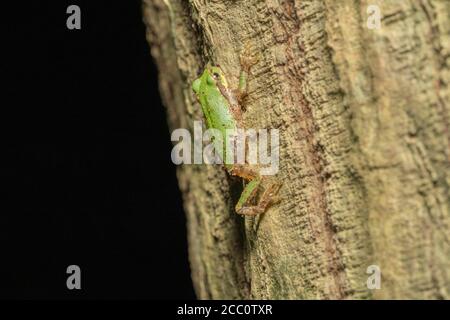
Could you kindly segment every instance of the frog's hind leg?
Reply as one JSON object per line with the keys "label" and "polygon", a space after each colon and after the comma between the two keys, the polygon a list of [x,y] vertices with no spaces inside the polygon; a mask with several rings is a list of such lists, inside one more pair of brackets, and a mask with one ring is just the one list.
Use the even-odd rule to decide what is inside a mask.
{"label": "frog's hind leg", "polygon": [[234,165],[229,171],[229,173],[234,176],[239,176],[248,182],[245,187],[235,208],[237,213],[243,215],[257,215],[266,211],[269,206],[280,201],[276,196],[281,186],[279,183],[271,183],[264,191],[256,205],[254,203],[260,189],[263,178],[260,177],[258,172],[252,167],[245,165]]}
{"label": "frog's hind leg", "polygon": [[261,180],[262,179],[258,178],[251,181],[246,185],[238,202],[235,209],[238,214],[251,216],[260,214],[265,212],[269,206],[279,201],[279,200],[276,196],[281,186],[276,183],[271,184],[263,193],[259,201],[256,205],[252,205],[252,201],[253,202],[261,185]]}
{"label": "frog's hind leg", "polygon": [[262,213],[262,212],[258,206],[252,206],[251,204],[255,198],[259,187],[261,182],[262,181],[258,178],[247,183],[235,207],[236,213],[244,215],[256,215]]}

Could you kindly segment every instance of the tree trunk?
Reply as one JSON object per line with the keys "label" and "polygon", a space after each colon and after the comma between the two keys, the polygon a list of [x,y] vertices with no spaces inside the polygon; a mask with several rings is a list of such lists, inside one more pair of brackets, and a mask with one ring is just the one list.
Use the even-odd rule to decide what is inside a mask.
{"label": "tree trunk", "polygon": [[[220,65],[234,86],[238,81],[240,52],[246,43],[260,53],[260,61],[253,67],[249,80],[250,91],[246,104],[245,122],[252,128],[278,128],[280,132],[280,169],[277,178],[284,183],[280,193],[284,200],[259,217],[240,217],[233,210],[242,186],[230,178],[219,165],[185,165],[177,169],[188,222],[189,253],[195,290],[200,299],[362,299],[417,299],[450,298],[450,138],[449,134],[450,90],[450,1],[426,0],[385,1],[377,0],[346,1],[323,0],[144,0],[143,12],[152,54],[159,68],[160,88],[171,128],[192,128],[194,120],[202,120],[201,110],[190,86],[208,61]],[[382,16],[380,29],[367,28],[368,5],[378,5]],[[381,289],[368,288],[367,282],[371,265],[377,265],[381,272]]]}

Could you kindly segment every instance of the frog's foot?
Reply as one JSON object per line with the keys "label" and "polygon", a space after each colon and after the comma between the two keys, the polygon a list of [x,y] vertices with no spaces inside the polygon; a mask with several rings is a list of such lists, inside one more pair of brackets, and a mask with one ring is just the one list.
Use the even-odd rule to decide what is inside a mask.
{"label": "frog's foot", "polygon": [[236,95],[239,103],[242,108],[244,99],[248,93],[248,78],[250,71],[251,67],[256,64],[259,60],[259,56],[251,53],[252,50],[249,44],[247,44],[244,49],[240,56],[241,72],[240,72],[238,89]]}
{"label": "frog's foot", "polygon": [[276,196],[278,192],[282,185],[278,183],[273,183],[265,190],[260,199],[257,205],[249,205],[256,196],[257,190],[260,185],[261,180],[257,179],[252,181],[248,183],[243,192],[236,206],[236,212],[239,214],[252,216],[257,215],[263,213],[272,205],[277,203],[281,201],[281,198]]}
{"label": "frog's foot", "polygon": [[281,201],[281,197],[277,195],[281,187],[281,183],[273,183],[269,185],[269,186],[264,192],[259,202],[258,206],[264,207],[266,209],[270,206],[278,203]]}
{"label": "frog's foot", "polygon": [[241,67],[244,72],[249,73],[250,70],[252,66],[259,62],[260,58],[259,54],[256,54],[252,53],[253,50],[249,43],[247,43],[244,48],[240,55],[240,61]]}

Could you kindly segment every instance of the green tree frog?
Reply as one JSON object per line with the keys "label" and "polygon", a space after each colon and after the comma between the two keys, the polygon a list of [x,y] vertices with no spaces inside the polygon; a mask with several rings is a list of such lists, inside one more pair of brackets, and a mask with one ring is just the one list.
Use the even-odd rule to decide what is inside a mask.
{"label": "green tree frog", "polygon": [[[248,91],[248,84],[247,79],[250,72],[250,68],[259,60],[248,54],[248,50],[245,50],[240,59],[241,67],[241,72],[239,78],[239,85],[237,90],[230,89],[224,73],[219,66],[215,66],[207,65],[202,75],[194,81],[192,87],[202,108],[202,111],[206,120],[206,126],[208,129],[213,128],[218,130],[224,138],[220,141],[224,146],[227,142],[227,137],[226,130],[236,130],[243,127],[242,115],[243,111],[243,100]],[[279,201],[277,194],[281,185],[276,182],[268,183],[268,178],[260,174],[257,166],[253,166],[248,164],[229,164],[223,160],[225,168],[230,175],[239,177],[244,179],[245,185],[244,189],[235,207],[237,213],[243,215],[257,215],[266,211],[269,206]],[[226,159],[226,147],[218,148],[214,145],[217,150],[219,155],[222,159]]]}

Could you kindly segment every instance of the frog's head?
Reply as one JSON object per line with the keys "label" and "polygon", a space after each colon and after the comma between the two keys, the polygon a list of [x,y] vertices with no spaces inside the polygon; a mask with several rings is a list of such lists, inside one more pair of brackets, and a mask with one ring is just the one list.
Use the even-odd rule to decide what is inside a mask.
{"label": "frog's head", "polygon": [[225,87],[225,88],[229,87],[224,73],[220,67],[218,66],[207,66],[206,71],[207,71],[209,76],[208,79],[208,83],[212,85],[216,85],[219,84]]}
{"label": "frog's head", "polygon": [[192,87],[195,93],[199,96],[200,89],[202,86],[209,87],[218,87],[216,86],[221,85],[227,89],[228,85],[224,73],[219,66],[213,66],[208,64],[205,69],[204,73],[198,78],[194,81]]}

